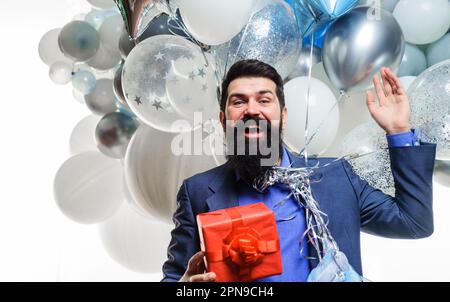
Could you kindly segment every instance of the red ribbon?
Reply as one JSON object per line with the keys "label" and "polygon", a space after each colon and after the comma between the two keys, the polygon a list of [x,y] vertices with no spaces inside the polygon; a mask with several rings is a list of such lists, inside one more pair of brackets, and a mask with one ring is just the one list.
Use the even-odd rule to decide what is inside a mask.
{"label": "red ribbon", "polygon": [[242,216],[238,209],[234,208],[229,208],[224,211],[230,216],[232,224],[232,229],[228,236],[223,241],[222,250],[207,252],[207,259],[211,262],[219,262],[228,259],[237,266],[240,276],[250,275],[251,268],[261,263],[265,255],[265,254],[277,252],[279,249],[279,245],[278,240],[262,240],[260,234],[253,228],[244,226]]}

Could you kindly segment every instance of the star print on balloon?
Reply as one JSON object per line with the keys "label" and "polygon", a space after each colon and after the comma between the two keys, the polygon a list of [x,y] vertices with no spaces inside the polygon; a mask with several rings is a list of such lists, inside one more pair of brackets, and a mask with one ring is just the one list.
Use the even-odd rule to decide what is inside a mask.
{"label": "star print on balloon", "polygon": [[[212,68],[214,61],[206,62],[206,57],[198,46],[180,37],[165,35],[157,35],[143,41],[133,48],[124,64],[122,84],[130,108],[136,116],[146,124],[162,131],[171,132],[190,131],[194,126],[194,113],[200,111],[205,119],[217,116],[219,111],[216,95],[217,82]],[[179,121],[183,121],[185,126],[179,127]],[[189,98],[189,102],[185,101]]]}
{"label": "star print on balloon", "polygon": [[163,108],[161,105],[161,101],[160,101],[157,99],[156,98],[153,102],[152,106],[154,106],[156,110],[164,109]]}

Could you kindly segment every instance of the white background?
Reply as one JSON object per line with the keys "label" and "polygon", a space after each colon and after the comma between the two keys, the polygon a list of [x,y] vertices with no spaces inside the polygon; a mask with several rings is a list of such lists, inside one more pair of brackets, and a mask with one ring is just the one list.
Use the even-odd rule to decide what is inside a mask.
{"label": "white background", "polygon": [[[58,209],[53,198],[53,181],[56,171],[69,156],[69,138],[72,130],[78,121],[91,113],[72,97],[71,85],[61,86],[52,83],[48,77],[48,67],[40,61],[37,50],[39,41],[43,34],[51,29],[63,26],[79,13],[89,12],[89,6],[83,0],[29,0],[25,1],[14,1],[0,10],[0,29],[2,40],[0,48],[2,67],[0,75],[1,103],[0,129],[1,133],[0,180],[0,281],[159,281],[162,275],[159,271],[154,274],[137,273],[123,267],[112,260],[106,252],[100,239],[97,226],[78,224],[65,217]],[[435,183],[434,199],[435,219],[435,233],[428,239],[412,241],[391,240],[364,235],[362,243],[364,268],[366,277],[375,281],[450,281],[450,206],[448,200],[450,189]]]}

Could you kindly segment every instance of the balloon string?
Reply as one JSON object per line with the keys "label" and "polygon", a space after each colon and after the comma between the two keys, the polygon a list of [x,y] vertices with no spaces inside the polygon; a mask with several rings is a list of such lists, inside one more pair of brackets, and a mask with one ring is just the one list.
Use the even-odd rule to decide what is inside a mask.
{"label": "balloon string", "polygon": [[[250,24],[252,21],[255,14],[255,12],[253,12],[250,17],[242,33],[242,36],[239,42],[239,43],[238,47],[233,56],[233,60],[230,62],[235,62],[238,55],[246,38],[248,29]],[[231,43],[233,39],[231,39],[228,43],[228,50],[226,64],[224,71],[224,77],[228,66],[230,53]]]}
{"label": "balloon string", "polygon": [[[318,127],[314,130],[311,136],[307,139],[305,137],[305,144],[304,146],[299,153],[301,155],[305,155],[305,162],[307,157],[307,156],[306,152],[309,145],[315,137],[319,132],[322,127],[331,115],[333,111],[337,106],[339,104],[345,99],[348,97],[346,93],[345,92],[341,90],[339,98],[338,98],[330,109],[325,116],[325,118],[320,122]],[[307,105],[308,103],[308,98],[307,100]]]}
{"label": "balloon string", "polygon": [[312,71],[313,51],[314,37],[314,33],[312,33],[311,38],[310,57],[310,61],[311,63],[309,67],[308,74],[308,83],[307,87],[306,104],[306,109],[305,128],[305,132],[304,143],[305,141],[304,147],[305,165],[308,166],[308,156],[307,149],[309,121],[309,115],[310,99],[311,79]]}

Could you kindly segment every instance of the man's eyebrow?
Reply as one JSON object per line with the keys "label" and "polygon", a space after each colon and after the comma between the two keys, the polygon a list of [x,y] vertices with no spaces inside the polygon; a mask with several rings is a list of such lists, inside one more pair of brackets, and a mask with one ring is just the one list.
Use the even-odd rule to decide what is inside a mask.
{"label": "man's eyebrow", "polygon": [[270,90],[262,90],[258,92],[259,95],[260,93],[260,95],[269,93],[273,95],[275,94]]}
{"label": "man's eyebrow", "polygon": [[[230,94],[228,98],[231,99],[233,97],[237,97],[241,98],[246,97],[246,94],[242,93],[234,93]],[[269,93],[270,94],[274,95],[274,93],[270,90],[262,90],[257,92],[259,93],[257,94],[261,95]]]}

